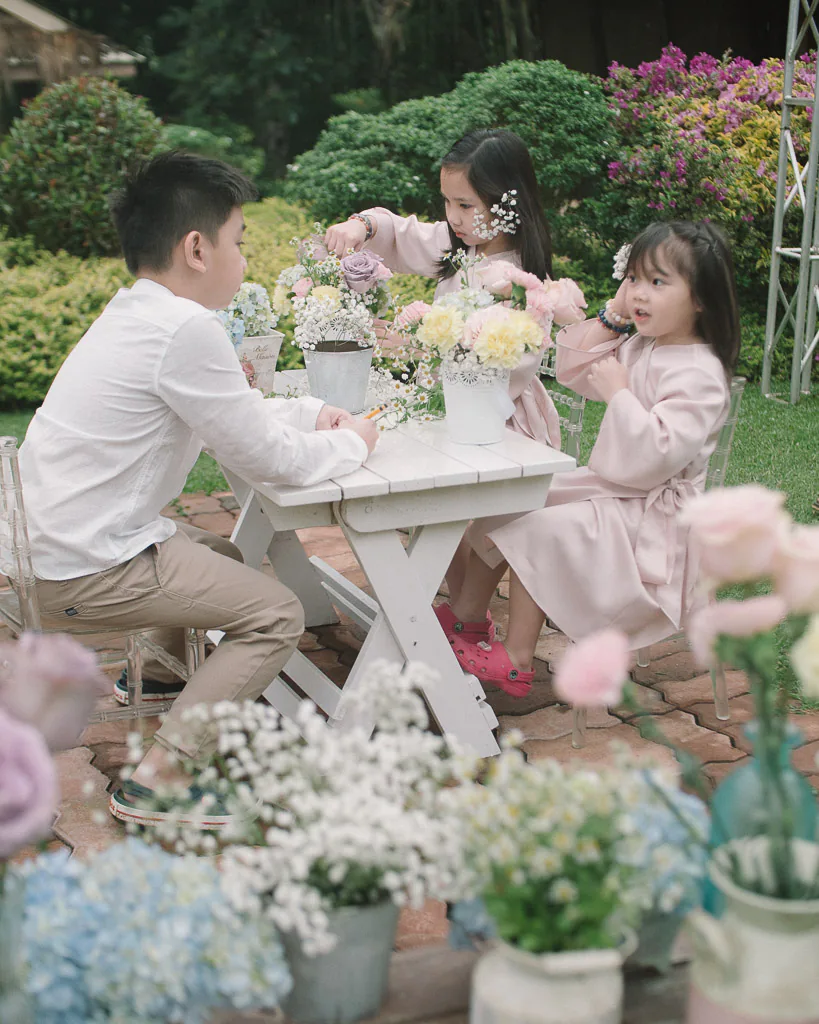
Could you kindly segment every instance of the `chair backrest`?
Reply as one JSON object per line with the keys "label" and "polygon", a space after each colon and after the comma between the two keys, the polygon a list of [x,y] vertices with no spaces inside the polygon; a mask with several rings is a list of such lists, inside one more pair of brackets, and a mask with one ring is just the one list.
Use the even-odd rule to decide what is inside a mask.
{"label": "chair backrest", "polygon": [[17,438],[3,435],[0,439],[0,570],[12,580],[18,598],[23,629],[38,632],[42,627],[36,598],[35,583],[19,468]]}
{"label": "chair backrest", "polygon": [[744,377],[732,377],[730,389],[730,402],[728,415],[720,431],[716,447],[709,460],[706,481],[706,490],[716,487],[722,487],[724,483],[736,426],[739,416],[742,397],[746,381]]}
{"label": "chair backrest", "polygon": [[[547,392],[555,404],[561,427],[561,450],[579,462],[580,444],[580,436],[582,432],[582,421],[586,398],[573,392],[567,393],[547,387]],[[556,380],[555,357],[556,349],[553,344],[544,353],[539,372],[542,377]]]}

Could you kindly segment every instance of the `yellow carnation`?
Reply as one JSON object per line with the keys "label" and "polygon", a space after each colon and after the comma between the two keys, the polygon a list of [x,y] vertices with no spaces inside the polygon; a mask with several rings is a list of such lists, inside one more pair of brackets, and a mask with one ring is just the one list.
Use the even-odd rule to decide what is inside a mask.
{"label": "yellow carnation", "polygon": [[516,368],[527,350],[539,348],[543,340],[543,330],[532,318],[522,311],[511,311],[507,317],[487,320],[484,324],[473,344],[473,349],[484,365],[499,368]]}
{"label": "yellow carnation", "polygon": [[285,285],[278,284],[274,289],[271,301],[271,305],[274,311],[283,317],[290,312],[290,302],[288,296],[288,290]]}
{"label": "yellow carnation", "polygon": [[311,297],[324,301],[328,300],[332,300],[334,304],[333,307],[334,310],[339,308],[341,304],[341,295],[339,289],[333,286],[326,285],[314,287],[310,293]]}
{"label": "yellow carnation", "polygon": [[446,353],[462,340],[465,321],[462,313],[453,307],[433,305],[423,318],[417,332],[416,337],[419,343],[426,348],[434,350],[441,354]]}

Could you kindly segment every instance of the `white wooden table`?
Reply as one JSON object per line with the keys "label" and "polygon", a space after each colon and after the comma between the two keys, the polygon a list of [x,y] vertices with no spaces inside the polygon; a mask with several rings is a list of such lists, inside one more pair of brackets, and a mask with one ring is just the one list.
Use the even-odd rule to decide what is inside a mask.
{"label": "white wooden table", "polygon": [[[444,421],[409,423],[382,433],[376,450],[360,470],[311,487],[249,483],[222,467],[242,509],[232,536],[248,564],[259,568],[266,553],[279,579],[296,593],[304,605],[307,628],[337,622],[336,606],[367,630],[367,636],[344,687],[352,689],[375,658],[395,662],[421,661],[438,672],[442,681],[425,695],[438,725],[485,757],[499,752],[492,730],[497,721],[476,678],[463,673],[433,612],[431,604],[469,520],[481,516],[532,511],[543,506],[553,473],[575,468],[573,458],[509,430],[501,442],[486,446],[457,445],[448,440]],[[264,695],[283,714],[294,716],[301,698],[289,683],[296,683],[341,729],[353,724],[352,714],[338,715],[341,690],[300,652],[296,652]],[[300,528],[339,525],[370,583],[372,598],[319,558],[307,556],[295,531]],[[415,528],[406,549],[397,530]],[[372,722],[357,715],[354,722],[372,729]]]}

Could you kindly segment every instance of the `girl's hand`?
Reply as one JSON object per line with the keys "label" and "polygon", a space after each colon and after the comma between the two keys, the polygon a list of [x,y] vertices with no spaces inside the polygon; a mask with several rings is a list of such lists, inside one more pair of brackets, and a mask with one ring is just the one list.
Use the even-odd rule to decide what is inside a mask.
{"label": "girl's hand", "polygon": [[620,391],[628,388],[628,370],[613,356],[595,363],[590,369],[588,379],[602,401],[609,403],[614,395]]}
{"label": "girl's hand", "polygon": [[367,227],[362,220],[352,219],[332,225],[327,229],[325,236],[325,244],[328,250],[341,257],[345,255],[349,250],[360,251],[366,239]]}
{"label": "girl's hand", "polygon": [[616,294],[610,305],[611,311],[622,317],[629,319],[631,318],[631,310],[628,302],[627,291],[629,283],[627,278],[624,278],[620,285]]}

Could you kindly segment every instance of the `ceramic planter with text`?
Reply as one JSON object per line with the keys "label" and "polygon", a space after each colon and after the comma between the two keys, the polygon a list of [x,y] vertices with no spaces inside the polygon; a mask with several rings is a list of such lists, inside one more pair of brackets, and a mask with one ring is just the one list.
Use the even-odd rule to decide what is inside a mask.
{"label": "ceramic planter with text", "polygon": [[266,289],[260,285],[250,282],[244,282],[228,308],[217,313],[233,343],[236,354],[251,387],[258,388],[264,394],[272,394],[275,389],[275,370],[284,335],[275,330],[279,317],[272,307]]}

